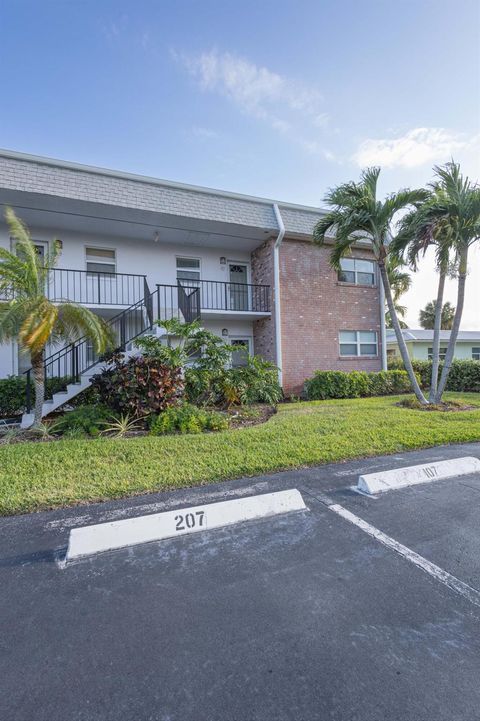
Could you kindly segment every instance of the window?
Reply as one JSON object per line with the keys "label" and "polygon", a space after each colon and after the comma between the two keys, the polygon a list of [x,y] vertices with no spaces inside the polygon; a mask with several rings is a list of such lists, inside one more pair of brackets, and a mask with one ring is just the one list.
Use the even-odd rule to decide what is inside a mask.
{"label": "window", "polygon": [[349,258],[342,258],[340,262],[341,268],[338,274],[338,281],[360,285],[369,285],[373,286],[375,283],[375,269],[373,261]]}
{"label": "window", "polygon": [[378,352],[377,341],[377,333],[373,331],[341,331],[339,334],[340,356],[376,356]]}
{"label": "window", "polygon": [[[177,280],[187,280],[200,281],[200,260],[193,258],[185,258],[177,257],[176,264]],[[182,283],[182,285],[187,285],[186,283]]]}
{"label": "window", "polygon": [[232,352],[231,361],[232,367],[242,367],[247,365],[248,354],[250,353],[250,341],[247,337],[243,339],[231,339],[231,344],[233,348]]}
{"label": "window", "polygon": [[[446,347],[440,347],[439,352],[439,357],[442,362],[443,360],[444,362],[447,349]],[[428,350],[428,360],[432,360],[433,358],[433,347],[429,347]]]}
{"label": "window", "polygon": [[91,247],[86,247],[86,268],[88,273],[97,273],[114,274],[116,271],[116,251],[113,249],[106,249]]}
{"label": "window", "polygon": [[480,347],[472,347],[472,359],[475,360],[480,361]]}

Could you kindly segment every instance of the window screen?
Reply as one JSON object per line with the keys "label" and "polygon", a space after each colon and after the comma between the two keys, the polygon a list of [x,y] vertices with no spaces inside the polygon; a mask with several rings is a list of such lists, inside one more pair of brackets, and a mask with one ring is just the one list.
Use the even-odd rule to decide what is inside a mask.
{"label": "window screen", "polygon": [[378,354],[377,333],[374,331],[340,331],[339,336],[340,356],[375,356]]}
{"label": "window screen", "polygon": [[86,264],[87,272],[92,273],[109,273],[111,274],[116,272],[116,251],[113,249],[105,249],[90,247],[86,247]]}
{"label": "window screen", "polygon": [[375,267],[372,261],[350,258],[342,258],[340,262],[341,269],[338,274],[338,281],[345,282],[361,285],[375,285]]}
{"label": "window screen", "polygon": [[193,258],[176,258],[177,280],[189,280],[200,281],[200,260]]}

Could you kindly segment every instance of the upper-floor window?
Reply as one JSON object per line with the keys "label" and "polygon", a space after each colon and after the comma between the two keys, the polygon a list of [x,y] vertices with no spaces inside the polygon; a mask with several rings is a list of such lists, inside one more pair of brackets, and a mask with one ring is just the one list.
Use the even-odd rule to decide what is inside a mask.
{"label": "upper-floor window", "polygon": [[480,347],[472,347],[472,359],[480,361]]}
{"label": "upper-floor window", "polygon": [[[439,352],[439,359],[444,362],[447,349],[446,347],[445,347],[440,347]],[[429,347],[428,350],[428,360],[432,360],[433,358],[433,347]]]}
{"label": "upper-floor window", "polygon": [[375,283],[375,267],[374,262],[368,260],[349,258],[342,258],[340,261],[340,269],[338,273],[338,281],[361,285],[369,285],[373,286]]}
{"label": "upper-floor window", "polygon": [[107,249],[92,247],[86,247],[86,266],[87,272],[94,273],[107,273],[112,274],[116,272],[116,253],[115,249]]}
{"label": "upper-floor window", "polygon": [[373,331],[341,331],[339,334],[340,356],[376,356],[378,353],[377,332]]}
{"label": "upper-floor window", "polygon": [[200,260],[195,258],[177,257],[176,260],[176,264],[177,280],[196,281],[200,281]]}

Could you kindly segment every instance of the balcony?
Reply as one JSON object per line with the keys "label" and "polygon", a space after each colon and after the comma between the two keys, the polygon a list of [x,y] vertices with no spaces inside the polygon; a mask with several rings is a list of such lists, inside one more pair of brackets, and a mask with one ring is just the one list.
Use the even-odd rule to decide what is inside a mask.
{"label": "balcony", "polygon": [[53,301],[68,300],[90,306],[109,306],[114,307],[123,306],[128,307],[145,298],[150,293],[146,279],[147,276],[122,273],[114,273],[55,268],[50,272],[47,293],[48,298]]}
{"label": "balcony", "polygon": [[157,284],[157,313],[159,318],[176,317],[179,309],[186,320],[192,320],[196,318],[211,319],[226,319],[233,316],[248,319],[256,319],[270,316],[270,286],[205,280],[183,280],[174,285]]}

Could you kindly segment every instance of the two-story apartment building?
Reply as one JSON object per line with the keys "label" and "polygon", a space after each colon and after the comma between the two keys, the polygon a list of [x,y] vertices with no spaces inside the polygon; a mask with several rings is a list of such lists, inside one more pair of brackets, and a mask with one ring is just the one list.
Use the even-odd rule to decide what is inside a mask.
{"label": "two-story apartment building", "polygon": [[[177,317],[184,321],[199,318],[202,324],[236,347],[233,363],[243,363],[243,350],[261,355],[277,364],[285,393],[301,393],[304,381],[317,369],[381,369],[382,314],[378,278],[368,245],[359,245],[337,274],[329,265],[329,247],[319,248],[312,243],[312,229],[322,213],[321,209],[204,188],[9,151],[0,151],[0,246],[11,248],[11,242],[2,209],[9,205],[28,226],[42,256],[55,238],[61,242],[61,254],[47,291],[52,300],[67,299],[85,304],[112,324],[121,345],[127,346],[136,336],[151,329],[155,319]],[[53,349],[45,364],[49,375],[79,375],[95,361],[87,343],[70,349]],[[14,344],[0,346],[0,377],[25,372],[30,365]]]}

